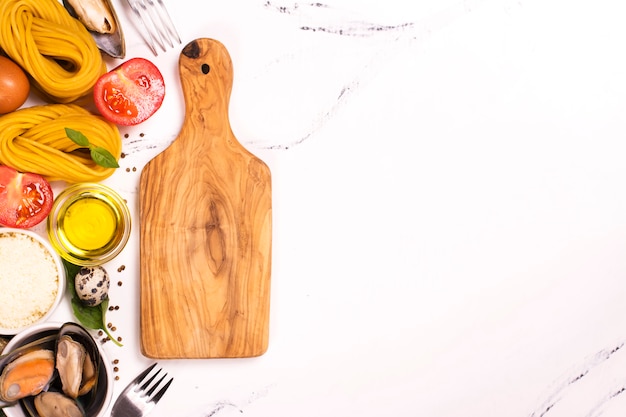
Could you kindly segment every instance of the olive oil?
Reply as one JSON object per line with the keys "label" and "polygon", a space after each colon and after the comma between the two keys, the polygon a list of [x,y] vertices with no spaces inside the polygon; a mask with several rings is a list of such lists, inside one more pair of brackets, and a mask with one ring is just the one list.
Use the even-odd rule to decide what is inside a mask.
{"label": "olive oil", "polygon": [[130,233],[130,214],[125,202],[116,192],[109,188],[100,184],[78,184],[70,187],[57,196],[51,213],[48,219],[48,233],[51,242],[55,249],[64,259],[77,265],[100,265],[116,256],[124,248]]}
{"label": "olive oil", "polygon": [[68,207],[62,220],[63,226],[63,230],[68,241],[74,247],[82,249],[86,251],[99,249],[106,246],[114,236],[119,221],[113,208],[105,201],[99,198],[89,197],[85,197],[75,201]]}

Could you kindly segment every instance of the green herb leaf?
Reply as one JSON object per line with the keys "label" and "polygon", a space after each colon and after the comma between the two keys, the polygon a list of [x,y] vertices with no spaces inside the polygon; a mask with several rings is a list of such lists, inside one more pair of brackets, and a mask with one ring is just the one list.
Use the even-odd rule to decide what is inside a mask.
{"label": "green herb leaf", "polygon": [[70,279],[70,277],[75,277],[81,269],[81,266],[76,265],[69,262],[64,259],[62,259],[65,270],[67,279],[67,285],[68,289],[73,297],[77,297],[74,284],[74,280]]}
{"label": "green herb leaf", "polygon": [[78,297],[75,289],[73,277],[80,271],[81,267],[73,264],[63,259],[67,278],[67,284],[68,290],[71,295],[71,304],[73,313],[75,317],[84,327],[95,330],[103,330],[113,343],[119,346],[123,346],[109,332],[106,323],[106,313],[108,309],[109,302],[108,298],[96,306],[88,306],[82,303]]}
{"label": "green herb leaf", "polygon": [[79,131],[74,130],[69,128],[65,128],[66,136],[78,145],[82,147],[89,147],[90,143],[87,137]]}
{"label": "green herb leaf", "polygon": [[96,164],[106,168],[119,168],[119,165],[115,157],[105,148],[92,145],[84,134],[79,131],[74,130],[70,128],[65,128],[66,135],[75,143],[82,147],[89,148],[91,157]]}
{"label": "green herb leaf", "polygon": [[106,149],[102,147],[91,147],[90,150],[91,156],[95,163],[106,168],[119,168],[117,161],[113,155]]}
{"label": "green herb leaf", "polygon": [[85,327],[96,330],[101,328],[103,319],[102,316],[102,312],[101,308],[96,308],[87,306],[80,302],[79,298],[72,298],[71,301],[72,309],[75,316]]}

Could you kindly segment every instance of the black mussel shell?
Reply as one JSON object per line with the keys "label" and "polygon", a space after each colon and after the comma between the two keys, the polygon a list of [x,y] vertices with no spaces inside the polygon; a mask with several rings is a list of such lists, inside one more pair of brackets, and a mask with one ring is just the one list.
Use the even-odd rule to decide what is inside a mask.
{"label": "black mussel shell", "polygon": [[[103,0],[111,12],[113,19],[115,19],[117,30],[112,33],[100,33],[87,29],[94,39],[98,47],[101,51],[114,58],[123,59],[125,56],[126,51],[124,35],[118,18],[110,0]],[[63,0],[63,5],[71,16],[80,20],[75,10],[67,0]]]}

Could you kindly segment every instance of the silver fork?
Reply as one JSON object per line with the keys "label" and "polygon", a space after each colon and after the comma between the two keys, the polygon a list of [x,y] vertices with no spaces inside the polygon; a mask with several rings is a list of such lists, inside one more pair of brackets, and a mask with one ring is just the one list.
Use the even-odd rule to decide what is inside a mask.
{"label": "silver fork", "polygon": [[148,45],[156,57],[157,54],[156,44],[165,52],[167,49],[166,42],[172,49],[174,46],[174,42],[181,43],[180,37],[172,21],[162,0],[127,0],[131,9],[139,19],[145,32],[143,35]]}
{"label": "silver fork", "polygon": [[154,385],[150,386],[158,375],[162,372],[161,367],[149,378],[144,381],[157,364],[154,363],[140,374],[125,388],[116,401],[111,412],[111,417],[141,417],[146,416],[159,401],[173,382],[173,378],[169,379],[166,384],[161,387],[159,391],[155,392],[161,383],[165,380],[167,373],[163,374]]}

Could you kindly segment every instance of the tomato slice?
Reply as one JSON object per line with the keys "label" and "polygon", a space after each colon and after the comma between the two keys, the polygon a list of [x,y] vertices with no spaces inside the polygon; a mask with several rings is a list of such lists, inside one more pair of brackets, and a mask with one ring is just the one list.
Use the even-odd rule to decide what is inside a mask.
{"label": "tomato slice", "polygon": [[22,173],[8,166],[0,166],[0,224],[7,227],[12,227],[25,229],[33,227],[43,221],[49,215],[53,202],[53,191],[48,181],[38,174],[30,173]]}
{"label": "tomato slice", "polygon": [[94,101],[97,109],[104,118],[114,123],[127,126],[139,124],[149,118],[161,107],[165,94],[165,84],[161,73],[153,63],[143,58],[133,58],[123,63],[100,77],[94,87]]}

